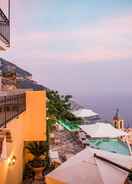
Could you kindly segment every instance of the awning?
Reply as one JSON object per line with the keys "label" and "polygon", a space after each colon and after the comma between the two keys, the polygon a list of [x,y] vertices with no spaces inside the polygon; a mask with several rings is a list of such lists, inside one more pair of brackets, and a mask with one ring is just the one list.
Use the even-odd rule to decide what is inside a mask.
{"label": "awning", "polygon": [[57,121],[57,122],[66,129],[71,132],[75,132],[80,130],[79,124],[78,126],[76,123],[75,123],[66,119],[62,120],[63,119]]}
{"label": "awning", "polygon": [[115,128],[110,124],[106,123],[103,123],[99,122],[101,123],[97,123],[90,125],[81,125],[80,128],[90,136],[92,137],[99,138],[115,138],[128,135],[127,133],[121,130]]}

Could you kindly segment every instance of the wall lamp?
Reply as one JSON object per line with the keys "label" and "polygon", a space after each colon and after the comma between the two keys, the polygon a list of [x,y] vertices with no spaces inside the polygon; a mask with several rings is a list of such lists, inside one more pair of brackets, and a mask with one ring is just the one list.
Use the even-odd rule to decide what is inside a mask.
{"label": "wall lamp", "polygon": [[16,161],[16,156],[11,156],[13,157],[9,158],[8,165],[11,166],[15,165]]}

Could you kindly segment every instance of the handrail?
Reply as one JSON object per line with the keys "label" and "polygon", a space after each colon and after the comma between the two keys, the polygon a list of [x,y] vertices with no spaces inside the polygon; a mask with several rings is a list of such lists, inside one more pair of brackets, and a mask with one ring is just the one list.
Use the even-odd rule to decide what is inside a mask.
{"label": "handrail", "polygon": [[0,22],[0,37],[3,42],[8,46],[10,45],[10,21],[6,16],[1,9],[0,7],[0,16],[1,16],[3,20],[1,21]]}

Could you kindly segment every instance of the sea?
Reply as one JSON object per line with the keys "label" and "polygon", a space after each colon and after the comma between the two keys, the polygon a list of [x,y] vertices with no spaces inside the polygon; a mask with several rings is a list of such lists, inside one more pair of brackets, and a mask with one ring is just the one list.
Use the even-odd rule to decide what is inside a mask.
{"label": "sea", "polygon": [[112,121],[112,119],[115,113],[117,108],[119,108],[119,114],[122,119],[124,119],[126,129],[127,128],[132,128],[132,94],[126,95],[111,95],[105,94],[103,95],[92,95],[77,97],[77,100],[80,104],[89,109],[91,109],[96,112],[99,113],[100,116],[103,120]]}

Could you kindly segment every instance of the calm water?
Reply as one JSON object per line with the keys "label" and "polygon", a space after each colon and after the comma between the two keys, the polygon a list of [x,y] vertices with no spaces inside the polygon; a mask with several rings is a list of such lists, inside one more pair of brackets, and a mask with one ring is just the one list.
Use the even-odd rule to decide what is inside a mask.
{"label": "calm water", "polygon": [[90,96],[92,95],[85,97],[78,97],[77,100],[79,102],[86,107],[87,107],[98,113],[99,113],[102,118],[107,120],[111,120],[114,114],[115,114],[116,108],[119,108],[120,110],[120,115],[125,121],[125,126],[128,127],[132,127],[132,95],[125,95],[117,96],[119,95],[112,96],[114,95],[94,96]]}

